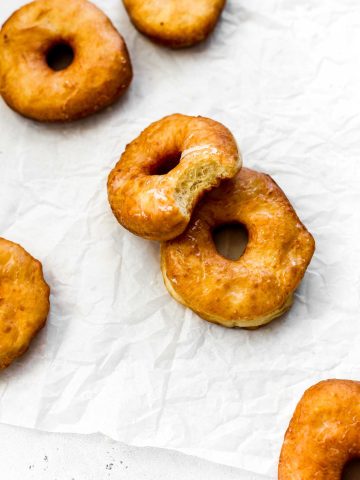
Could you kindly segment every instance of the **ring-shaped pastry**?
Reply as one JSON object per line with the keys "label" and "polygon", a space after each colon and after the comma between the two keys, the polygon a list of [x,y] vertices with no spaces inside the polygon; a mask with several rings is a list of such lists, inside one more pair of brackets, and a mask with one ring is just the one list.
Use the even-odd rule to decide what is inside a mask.
{"label": "ring-shaped pastry", "polygon": [[225,4],[226,0],[149,0],[145,1],[141,0],[122,0],[133,24],[139,31],[158,43],[174,48],[179,48],[191,46],[204,40],[211,32],[214,28]]}
{"label": "ring-shaped pastry", "polygon": [[[292,304],[293,292],[301,280],[314,252],[314,241],[311,235],[300,221],[284,193],[269,176],[243,167],[234,179],[223,182],[218,188],[207,194],[195,210],[188,228],[180,237],[162,244],[161,253],[162,272],[166,286],[173,297],[206,320],[229,327],[256,327],[267,323],[285,312]],[[213,230],[220,226],[234,223],[242,224],[247,230],[249,239],[243,255],[236,261],[225,258],[218,253],[212,237]]]}
{"label": "ring-shaped pastry", "polygon": [[321,381],[306,391],[297,406],[286,433],[280,457],[278,476],[278,480],[341,480],[344,467],[349,461],[360,458],[360,382],[347,380],[333,380]]}
{"label": "ring-shaped pastry", "polygon": [[35,259],[19,245],[0,237],[0,369],[7,367],[16,358],[23,354],[27,349],[33,337],[45,324],[49,309],[49,288],[43,277],[41,262]]}
{"label": "ring-shaped pastry", "polygon": [[[6,21],[0,32],[0,92],[5,102],[13,109],[23,115],[41,121],[68,121],[87,116],[111,104],[123,93],[130,83],[132,76],[132,69],[126,46],[123,39],[103,12],[87,0],[37,0],[20,8]],[[73,53],[73,61],[67,68],[56,71],[48,65],[49,54],[64,46]]]}
{"label": "ring-shaped pastry", "polygon": [[183,232],[189,222],[192,211],[197,201],[204,192],[218,185],[221,180],[233,177],[241,166],[241,160],[235,140],[229,130],[221,124],[211,119],[174,114],[152,124],[127,146],[120,160],[110,174],[108,181],[108,193],[110,205],[119,223],[133,233],[148,239],[161,241],[174,238]]}

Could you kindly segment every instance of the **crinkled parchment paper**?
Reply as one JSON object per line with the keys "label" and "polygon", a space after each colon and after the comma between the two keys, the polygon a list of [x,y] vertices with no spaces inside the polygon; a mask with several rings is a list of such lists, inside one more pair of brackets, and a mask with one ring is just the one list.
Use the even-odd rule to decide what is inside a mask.
{"label": "crinkled parchment paper", "polygon": [[[208,42],[192,49],[173,51],[154,45],[134,30],[119,0],[97,0],[127,41],[134,67],[135,79],[126,96],[111,109],[86,120],[67,125],[45,125],[26,120],[0,102],[0,235],[20,243],[43,262],[45,276],[51,287],[51,313],[47,326],[34,342],[29,353],[0,376],[0,422],[58,432],[101,432],[129,444],[167,447],[239,467],[239,478],[274,479],[282,438],[295,405],[306,388],[321,379],[334,377],[360,379],[360,277],[360,5],[358,0],[229,0],[217,29]],[[294,306],[287,315],[258,331],[230,330],[206,323],[174,301],[166,292],[159,269],[159,245],[137,238],[118,226],[107,204],[106,177],[125,147],[148,123],[174,112],[205,115],[221,121],[232,130],[242,150],[246,166],[270,173],[288,195],[299,215],[317,241],[317,252],[297,293]],[[22,0],[1,2],[0,21],[4,21]]]}

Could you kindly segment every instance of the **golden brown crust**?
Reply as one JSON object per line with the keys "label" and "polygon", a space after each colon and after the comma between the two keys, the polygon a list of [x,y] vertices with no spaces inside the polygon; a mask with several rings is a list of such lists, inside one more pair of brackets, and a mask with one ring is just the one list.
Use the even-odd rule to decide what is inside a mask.
{"label": "golden brown crust", "polygon": [[206,38],[214,28],[225,4],[226,0],[149,0],[145,1],[141,0],[123,0],[126,9],[133,23],[138,30],[152,39],[157,42],[170,47],[175,48],[187,47],[200,42]]}
{"label": "golden brown crust", "polygon": [[[229,327],[255,327],[267,323],[283,313],[291,306],[293,292],[301,280],[314,252],[314,240],[300,221],[284,193],[269,176],[243,167],[240,172],[231,180],[225,181],[217,188],[208,193],[195,210],[188,228],[180,237],[162,244],[161,255],[162,270],[166,286],[175,298],[205,319]],[[218,254],[212,236],[212,230],[223,224],[230,224],[235,222],[242,224],[248,229],[249,240],[244,253],[237,261],[229,260]]]}
{"label": "golden brown crust", "polygon": [[43,277],[41,262],[35,259],[19,245],[0,237],[0,369],[6,368],[13,360],[24,353],[35,335],[45,324],[49,309],[49,288]]}
{"label": "golden brown crust", "polygon": [[[123,93],[130,83],[132,76],[132,69],[125,42],[102,11],[86,0],[37,0],[19,9],[6,21],[0,32],[0,92],[5,102],[13,109],[23,115],[41,121],[70,121],[89,115],[111,104]],[[74,61],[65,69],[56,72],[47,65],[46,55],[52,47],[62,43],[70,45],[74,52]]]}
{"label": "golden brown crust", "polygon": [[306,391],[297,406],[286,433],[280,457],[278,476],[279,480],[341,480],[343,468],[348,461],[360,457],[360,382],[345,380],[327,380],[314,385]]}
{"label": "golden brown crust", "polygon": [[[148,127],[133,141],[128,145],[120,160],[110,174],[108,181],[108,193],[110,205],[119,223],[132,232],[145,238],[160,241],[173,238],[183,232],[189,222],[191,213],[197,201],[204,192],[217,185],[221,179],[233,177],[241,166],[241,161],[235,140],[227,128],[215,121],[204,117],[192,117],[178,114],[174,114],[152,124]],[[166,160],[177,155],[181,157],[178,165],[166,174],[156,174],[157,168]]]}

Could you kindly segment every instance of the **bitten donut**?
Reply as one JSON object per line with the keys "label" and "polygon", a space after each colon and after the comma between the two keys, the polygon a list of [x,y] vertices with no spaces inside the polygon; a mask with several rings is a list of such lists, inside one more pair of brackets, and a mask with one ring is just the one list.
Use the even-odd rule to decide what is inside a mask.
{"label": "bitten donut", "polygon": [[[123,93],[130,83],[132,76],[132,69],[127,49],[123,39],[103,12],[86,0],[37,0],[18,9],[4,24],[0,33],[0,92],[4,100],[12,109],[25,116],[41,121],[70,121],[89,115],[111,104]],[[49,65],[49,60],[62,47],[73,53],[73,61],[66,69],[54,70]]]}
{"label": "bitten donut", "polygon": [[49,288],[44,279],[40,262],[36,260],[19,245],[0,237],[0,369],[7,367],[12,361],[26,351],[33,337],[45,324],[49,309]]}
{"label": "bitten donut", "polygon": [[[293,293],[303,276],[314,251],[314,240],[299,219],[283,192],[269,176],[243,167],[234,179],[224,182],[216,189],[207,194],[195,210],[188,228],[179,238],[163,243],[161,250],[161,264],[164,281],[171,295],[181,303],[190,308],[206,320],[229,327],[256,327],[267,323],[283,313],[291,306]],[[248,230],[248,243],[242,256],[236,262],[223,257],[217,252],[212,236],[213,230],[219,226],[234,223],[242,224]]]}
{"label": "bitten donut", "polygon": [[174,48],[178,48],[190,46],[204,40],[214,28],[225,4],[225,0],[149,0],[145,1],[141,0],[122,0],[132,22],[138,30],[155,41],[164,45]]}
{"label": "bitten donut", "polygon": [[120,160],[110,174],[108,181],[108,191],[109,201],[114,214],[119,222],[133,233],[148,239],[161,241],[173,238],[183,232],[189,222],[192,211],[200,196],[206,191],[219,184],[220,180],[233,177],[241,166],[241,160],[235,140],[229,130],[221,124],[211,119],[174,114],[152,124],[127,146]]}
{"label": "bitten donut", "polygon": [[297,406],[286,433],[280,457],[278,480],[341,480],[344,467],[347,462],[360,458],[360,382],[345,380],[327,380],[314,385],[306,391]]}

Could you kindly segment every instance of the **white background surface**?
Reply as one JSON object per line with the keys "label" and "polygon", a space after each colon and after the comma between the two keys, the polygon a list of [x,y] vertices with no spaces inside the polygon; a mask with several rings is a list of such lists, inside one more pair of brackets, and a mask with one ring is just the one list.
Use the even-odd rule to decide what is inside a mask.
{"label": "white background surface", "polygon": [[[52,311],[48,324],[27,356],[5,372],[0,381],[0,421],[58,431],[104,432],[133,444],[167,446],[242,467],[237,476],[248,480],[250,470],[274,479],[283,434],[297,401],[306,387],[329,376],[359,379],[359,265],[360,253],[359,173],[360,35],[360,7],[357,0],[309,0],[229,1],[218,29],[207,43],[188,51],[174,52],[152,45],[132,28],[118,0],[97,0],[126,38],[134,65],[135,81],[122,101],[107,112],[69,126],[46,126],[25,120],[0,103],[2,176],[0,234],[22,244],[44,263],[45,275],[52,288]],[[151,121],[176,111],[212,116],[226,124],[238,139],[246,165],[270,173],[290,197],[299,214],[316,238],[318,250],[289,315],[258,332],[228,331],[205,323],[170,299],[163,287],[158,262],[158,247],[121,231],[108,209],[105,186],[106,177],[127,142]],[[103,466],[93,453],[98,441],[19,432],[4,426],[2,439],[10,450],[7,459],[15,451],[45,450],[43,442],[53,446],[48,458],[54,458],[54,478],[65,478],[76,460],[61,462],[55,446],[60,443],[70,456],[80,448],[94,465],[77,464],[84,479]],[[171,462],[188,462],[189,472],[208,467],[169,454],[151,453],[159,458],[160,468],[172,471]],[[152,458],[150,454],[129,449],[135,471]],[[0,6],[1,21],[24,2],[12,0]],[[218,475],[218,467],[210,467],[204,478]],[[42,468],[41,459],[25,461]],[[224,468],[225,477],[234,473]]]}
{"label": "white background surface", "polygon": [[238,472],[233,468],[212,464],[206,461],[174,452],[162,449],[130,447],[116,443],[99,435],[91,435],[87,436],[51,434],[2,425],[0,425],[0,454],[1,478],[5,480],[195,480],[238,480]]}

